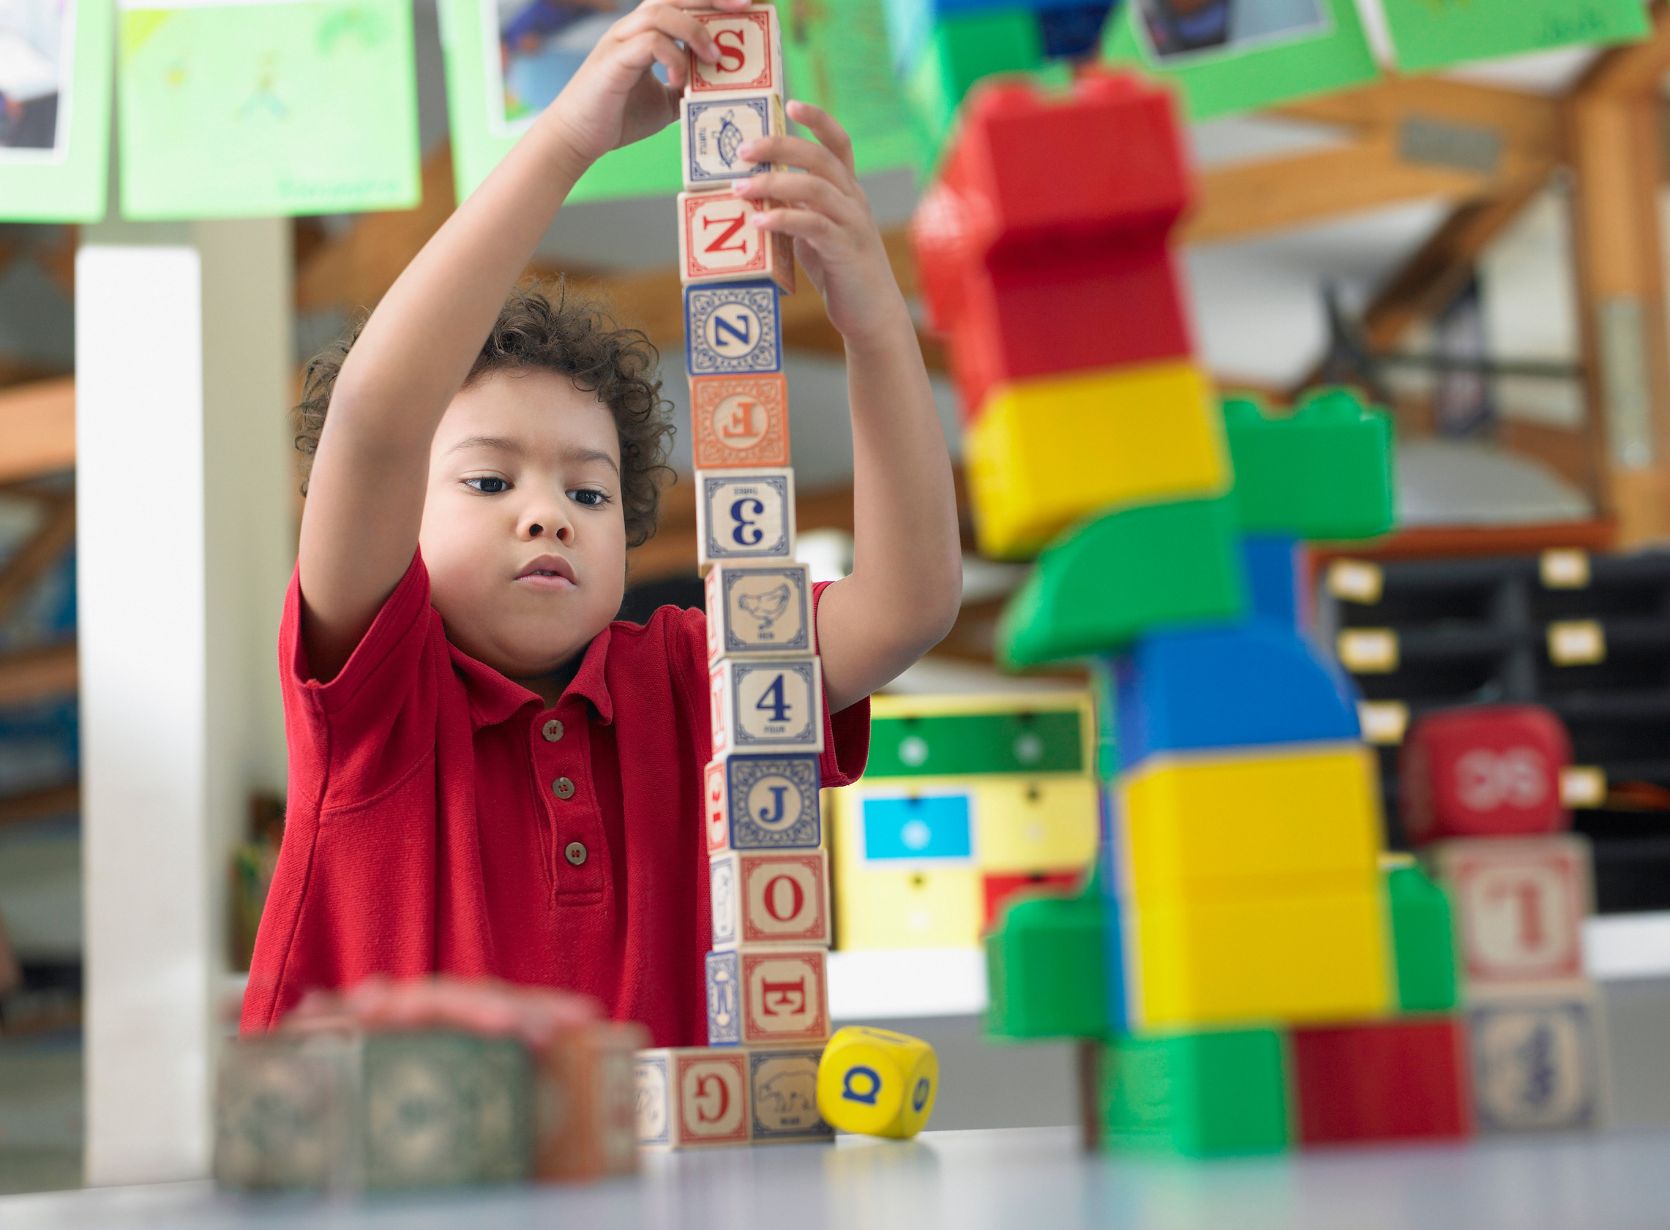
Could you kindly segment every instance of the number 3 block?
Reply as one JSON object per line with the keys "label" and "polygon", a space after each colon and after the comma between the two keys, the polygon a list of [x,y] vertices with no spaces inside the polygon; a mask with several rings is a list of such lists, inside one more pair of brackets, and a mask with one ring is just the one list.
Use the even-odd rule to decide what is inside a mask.
{"label": "number 3 block", "polygon": [[822,843],[819,804],[820,769],[818,755],[767,756],[731,754],[710,762],[706,769],[705,806],[709,855],[732,849],[815,849]]}
{"label": "number 3 block", "polygon": [[718,950],[747,945],[790,944],[828,946],[831,936],[826,854],[820,849],[796,853],[731,852],[711,858],[710,872],[713,948]]}
{"label": "number 3 block", "polygon": [[639,1052],[636,1065],[637,1124],[638,1142],[641,1147],[666,1149],[749,1143],[751,1126],[747,1057],[742,1051],[707,1048],[666,1048]]}
{"label": "number 3 block", "polygon": [[790,561],[794,550],[794,498],[793,471],[785,470],[702,471],[698,473],[698,520],[699,566],[704,570],[713,564],[729,561]]}
{"label": "number 3 block", "polygon": [[821,665],[816,656],[778,660],[722,659],[711,672],[713,750],[716,756],[732,749],[747,752],[821,752],[823,748]]}
{"label": "number 3 block", "polygon": [[814,653],[815,645],[809,567],[801,563],[776,566],[720,565],[710,570],[706,579],[706,601],[709,663],[714,664],[722,658],[749,656],[802,656]]}
{"label": "number 3 block", "polygon": [[1521,984],[1576,981],[1583,979],[1582,922],[1592,909],[1592,859],[1585,839],[1569,835],[1549,838],[1456,840],[1437,843],[1432,851],[1436,875],[1453,899],[1466,982],[1471,987],[1508,987]]}
{"label": "number 3 block", "polygon": [[709,1042],[714,1045],[822,1043],[828,1036],[826,951],[822,949],[743,948],[707,953],[708,1017]]}

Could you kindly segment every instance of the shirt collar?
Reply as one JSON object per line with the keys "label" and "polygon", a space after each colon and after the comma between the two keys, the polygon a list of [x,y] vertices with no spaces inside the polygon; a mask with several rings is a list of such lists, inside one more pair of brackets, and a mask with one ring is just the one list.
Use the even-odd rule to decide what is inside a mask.
{"label": "shirt collar", "polygon": [[[474,729],[504,722],[526,705],[543,703],[539,695],[469,655],[449,642],[453,667],[465,684]],[[612,628],[606,627],[594,637],[584,652],[578,671],[564,690],[559,704],[573,697],[589,701],[603,725],[613,724],[613,704],[605,680],[605,665]]]}

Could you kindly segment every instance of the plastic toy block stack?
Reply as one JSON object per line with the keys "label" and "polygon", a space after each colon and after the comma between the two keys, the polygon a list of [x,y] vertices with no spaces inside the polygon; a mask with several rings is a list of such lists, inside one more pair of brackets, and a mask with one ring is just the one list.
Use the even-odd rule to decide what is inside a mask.
{"label": "plastic toy block stack", "polygon": [[[1414,868],[1381,869],[1383,831],[1375,763],[1361,741],[1352,692],[1299,628],[1296,566],[1301,541],[1375,536],[1393,524],[1389,421],[1345,392],[1319,392],[1281,419],[1246,401],[1219,405],[1195,357],[1169,235],[1190,201],[1188,174],[1171,97],[1135,77],[1088,70],[1065,92],[995,81],[970,93],[912,231],[933,323],[949,336],[966,421],[965,453],[980,545],[992,555],[1040,558],[999,623],[999,653],[1012,667],[1091,657],[1103,698],[1099,743],[1111,780],[1101,803],[1102,857],[1091,889],[1073,898],[1021,898],[987,938],[992,1034],[1100,1040],[1095,1134],[1109,1147],[1209,1156],[1351,1140],[1458,1136],[1471,1130],[1461,1038],[1444,902]],[[1399,908],[1400,892],[1427,910]]]}
{"label": "plastic toy block stack", "polygon": [[742,10],[697,12],[721,48],[716,66],[692,58],[682,113],[683,186],[678,203],[698,504],[699,563],[706,575],[713,746],[705,790],[714,947],[707,957],[709,1047],[643,1051],[638,1060],[640,1144],[665,1148],[833,1139],[817,1108],[817,1068],[829,1030],[826,988],[831,913],[819,807],[822,696],[809,570],[796,562],[786,383],[782,370],[779,294],[793,288],[791,244],[759,233],[747,220],[758,206],[731,193],[732,182],[770,168],[742,160],[738,148],[749,139],[784,131],[782,54],[778,12],[768,4]]}
{"label": "plastic toy block stack", "polygon": [[235,1041],[223,1050],[217,1078],[214,1177],[220,1187],[236,1190],[310,1190],[344,1194],[458,1187],[527,1180],[562,1181],[632,1173],[637,1167],[633,1057],[647,1039],[641,1025],[605,1024],[566,1031],[542,1051],[532,1051],[517,1039],[443,1030],[281,1032]]}
{"label": "plastic toy block stack", "polygon": [[1061,692],[1030,695],[874,697],[870,756],[863,782],[829,794],[826,804],[835,863],[836,945],[842,950],[949,947],[974,948],[1006,899],[1027,888],[1074,890],[1094,861],[1097,834],[1092,712],[1088,693]]}
{"label": "plastic toy block stack", "polygon": [[1479,1126],[1486,1131],[1593,1128],[1604,1118],[1606,1073],[1599,999],[1583,968],[1582,926],[1592,907],[1592,856],[1587,841],[1569,832],[1570,816],[1561,801],[1560,779],[1572,756],[1567,733],[1554,713],[1536,706],[1479,706],[1438,712],[1416,720],[1406,736],[1399,763],[1400,811],[1406,832],[1453,901],[1466,991],[1474,1097]]}

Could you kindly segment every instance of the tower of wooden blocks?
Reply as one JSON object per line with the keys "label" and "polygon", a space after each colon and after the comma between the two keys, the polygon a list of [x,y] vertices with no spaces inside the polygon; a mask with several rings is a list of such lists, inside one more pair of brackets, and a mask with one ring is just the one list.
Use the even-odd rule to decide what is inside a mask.
{"label": "tower of wooden blocks", "polygon": [[829,794],[825,806],[831,837],[838,949],[853,950],[975,947],[1006,901],[1017,892],[1043,887],[1075,889],[1094,861],[1097,840],[1094,723],[1089,694],[1082,692],[1055,692],[1030,695],[894,696],[872,698],[870,755],[863,781]]}
{"label": "tower of wooden blocks", "polygon": [[762,206],[731,193],[732,182],[770,168],[744,160],[738,150],[747,140],[784,131],[783,61],[778,11],[763,3],[738,11],[694,13],[713,35],[722,57],[712,66],[692,56],[682,111],[683,192],[677,198],[698,507],[699,564],[706,576],[713,757],[706,771],[704,806],[710,860],[713,948],[707,957],[708,1046],[645,1051],[638,1057],[639,1143],[664,1148],[833,1139],[816,1106],[816,1069],[830,1031],[826,988],[832,914],[819,804],[823,704],[809,569],[794,561],[794,501],[786,383],[782,370],[779,294],[793,289],[792,243],[754,229],[748,218]]}
{"label": "tower of wooden blocks", "polygon": [[1102,860],[1088,893],[1017,900],[988,939],[991,1032],[1006,1037],[1072,1037],[1096,1042],[1093,1123],[1107,1146],[1206,1156],[1351,1140],[1462,1136],[1472,1125],[1445,901],[1415,867],[1382,864],[1383,835],[1375,766],[1361,739],[1353,693],[1300,628],[1297,557],[1303,540],[1370,537],[1392,526],[1389,421],[1342,391],[1320,392],[1280,419],[1245,401],[1220,405],[1196,357],[1170,236],[1191,195],[1171,97],[1136,77],[1088,70],[1066,91],[1043,92],[1023,81],[994,81],[971,91],[911,230],[931,322],[948,337],[965,419],[965,459],[980,545],[989,555],[1038,561],[999,624],[999,654],[1014,667],[1088,657],[1096,664],[1106,787],[1101,800]]}
{"label": "tower of wooden blocks", "polygon": [[1587,841],[1569,832],[1570,816],[1561,799],[1561,775],[1572,759],[1567,733],[1553,712],[1534,706],[1479,706],[1432,713],[1409,728],[1399,760],[1399,808],[1405,829],[1453,903],[1464,984],[1474,1102],[1481,1131],[1595,1128],[1605,1113],[1605,1055],[1597,991],[1585,975],[1581,926],[1592,909],[1592,857]]}

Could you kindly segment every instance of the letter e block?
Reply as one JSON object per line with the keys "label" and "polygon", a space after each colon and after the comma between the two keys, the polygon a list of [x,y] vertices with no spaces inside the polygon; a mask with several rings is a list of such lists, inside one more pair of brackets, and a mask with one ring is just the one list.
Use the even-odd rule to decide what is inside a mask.
{"label": "letter e block", "polygon": [[828,946],[831,935],[826,855],[821,849],[802,852],[767,853],[734,851],[713,857],[710,865],[713,944],[716,949],[772,944]]}

